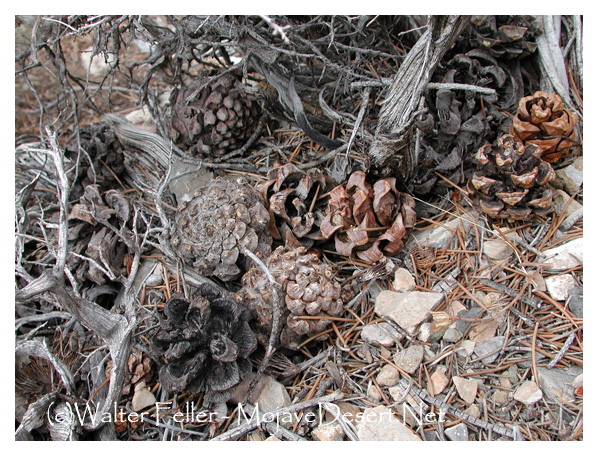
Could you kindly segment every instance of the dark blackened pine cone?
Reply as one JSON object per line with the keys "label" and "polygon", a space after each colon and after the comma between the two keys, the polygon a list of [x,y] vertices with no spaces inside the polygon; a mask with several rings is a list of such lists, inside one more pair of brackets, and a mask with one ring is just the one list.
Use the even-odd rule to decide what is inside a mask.
{"label": "dark blackened pine cone", "polygon": [[161,386],[169,392],[178,392],[187,391],[204,393],[204,405],[208,407],[227,401],[237,385],[251,373],[252,367],[249,357],[257,346],[257,341],[248,323],[250,312],[239,302],[216,287],[206,283],[199,286],[190,301],[180,296],[174,296],[165,304],[164,315],[160,317],[160,327],[152,339],[153,346],[162,360],[159,375]]}
{"label": "dark blackened pine cone", "polygon": [[235,278],[241,273],[240,267],[245,268],[243,250],[247,249],[260,257],[266,257],[271,251],[272,238],[267,233],[269,215],[259,194],[246,184],[238,184],[221,178],[217,178],[204,187],[197,191],[193,199],[180,205],[175,215],[175,220],[171,230],[171,244],[182,259],[200,270],[201,275],[215,276],[225,281]]}
{"label": "dark blackened pine cone", "polygon": [[350,257],[355,256],[363,260],[373,263],[385,255],[397,255],[403,246],[409,229],[413,227],[416,221],[415,200],[408,194],[397,191],[394,178],[386,178],[378,180],[372,185],[366,181],[366,174],[362,171],[357,171],[351,174],[345,186],[339,185],[329,193],[328,208],[321,226],[321,231],[326,238],[335,237],[335,249],[339,254]]}
{"label": "dark blackened pine cone", "polygon": [[[282,288],[284,299],[281,305],[281,318],[279,326],[281,332],[279,342],[283,347],[296,350],[304,339],[321,334],[330,324],[330,317],[339,316],[342,312],[341,287],[334,277],[331,267],[320,260],[315,253],[307,253],[303,246],[293,249],[280,246],[268,258],[265,263],[275,280]],[[273,288],[263,271],[257,268],[251,268],[242,278],[243,287],[238,294],[239,298],[249,305],[254,311],[261,326],[257,336],[265,346],[268,342],[273,322],[272,304],[280,302],[273,294]],[[315,338],[319,340],[324,339],[326,335]]]}
{"label": "dark blackened pine cone", "polygon": [[327,184],[327,179],[321,170],[314,168],[304,171],[292,164],[275,167],[268,171],[266,180],[257,185],[256,189],[263,195],[271,216],[269,232],[275,239],[282,240],[285,245],[291,247],[306,246],[307,248],[311,247],[314,241],[323,239],[319,228],[326,205],[324,199],[317,199],[326,192]]}
{"label": "dark blackened pine cone", "polygon": [[536,40],[536,36],[540,31],[540,26],[535,20],[535,16],[499,16],[474,16],[473,21],[473,26],[470,31],[470,45],[473,47],[488,50],[491,55],[497,58],[508,59],[521,59],[535,52],[537,48]]}
{"label": "dark blackened pine cone", "polygon": [[208,84],[206,80],[186,86],[174,92],[171,99],[172,107],[172,135],[176,142],[182,149],[187,150],[193,155],[210,156],[217,157],[225,153],[239,148],[244,145],[254,131],[258,121],[258,105],[247,96],[239,80],[231,74],[226,74]]}
{"label": "dark blackened pine cone", "polygon": [[560,159],[564,153],[568,151],[574,143],[575,137],[575,126],[578,121],[578,115],[566,109],[560,96],[556,94],[548,94],[538,90],[531,96],[523,97],[520,101],[517,112],[513,119],[513,123],[510,133],[516,140],[526,144],[536,144],[542,151],[542,158],[546,161],[552,163]]}
{"label": "dark blackened pine cone", "polygon": [[[96,184],[104,191],[119,186],[118,179],[120,179],[125,169],[125,163],[122,145],[110,127],[98,124],[91,124],[90,126],[79,131],[81,146],[84,152],[81,156],[79,162],[78,175],[74,181],[70,195],[71,199],[79,199],[82,195],[86,186]],[[76,141],[72,141],[65,151],[65,156],[74,162],[77,158],[79,150]]]}
{"label": "dark blackened pine cone", "polygon": [[542,151],[538,146],[531,144],[524,145],[516,141],[509,135],[504,135],[498,139],[494,145],[488,144],[480,148],[476,155],[478,169],[468,184],[468,190],[473,196],[474,205],[493,218],[502,218],[514,220],[525,220],[533,214],[544,216],[553,211],[552,197],[554,196],[549,182],[555,178],[555,172],[550,164],[542,160]]}

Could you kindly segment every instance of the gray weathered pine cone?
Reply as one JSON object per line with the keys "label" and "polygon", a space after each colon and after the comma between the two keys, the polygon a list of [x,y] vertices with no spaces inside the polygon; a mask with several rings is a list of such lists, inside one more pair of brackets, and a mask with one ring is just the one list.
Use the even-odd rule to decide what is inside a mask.
{"label": "gray weathered pine cone", "polygon": [[259,194],[246,184],[238,184],[221,178],[217,178],[198,190],[190,201],[182,203],[177,210],[171,230],[171,244],[182,260],[194,266],[205,276],[214,276],[226,281],[236,278],[246,266],[243,251],[247,249],[259,257],[266,257],[271,251],[272,238],[267,232],[269,215]]}
{"label": "gray weathered pine cone", "polygon": [[534,16],[492,16],[474,16],[472,20],[474,27],[467,29],[467,34],[471,47],[487,50],[493,57],[505,59],[520,59],[529,56],[537,50],[536,36],[541,32],[541,26]]}
{"label": "gray weathered pine cone", "polygon": [[543,150],[534,144],[523,144],[518,142],[510,135],[504,135],[498,139],[494,145],[488,144],[480,148],[476,155],[476,161],[479,167],[468,184],[468,190],[473,196],[474,205],[493,218],[498,218],[516,220],[525,220],[534,214],[545,216],[554,210],[553,201],[553,189],[549,184],[555,177],[555,172],[550,164],[542,160]]}
{"label": "gray weathered pine cone", "polygon": [[[284,299],[280,305],[281,316],[279,326],[281,330],[279,344],[285,348],[296,350],[302,342],[308,338],[321,334],[332,323],[328,318],[342,314],[341,286],[334,277],[331,267],[320,260],[314,252],[307,253],[304,246],[292,249],[280,246],[274,251],[264,263],[282,289]],[[280,302],[273,294],[273,288],[263,271],[257,268],[251,268],[242,278],[243,287],[237,294],[238,298],[248,304],[256,314],[260,330],[257,335],[262,344],[267,345],[273,323],[272,305]],[[319,340],[326,338],[326,334],[315,338]]]}
{"label": "gray weathered pine cone", "polygon": [[327,187],[327,179],[320,169],[314,168],[305,171],[290,163],[289,163],[282,166],[275,166],[267,172],[267,179],[256,186],[256,190],[263,195],[270,213],[269,233],[276,239],[282,240],[283,244],[292,248],[302,246],[310,248],[315,241],[324,239],[319,229],[326,207],[326,200],[317,198],[326,193]]}
{"label": "gray weathered pine cone", "polygon": [[193,83],[173,92],[171,99],[172,108],[171,133],[175,141],[182,149],[187,150],[193,155],[210,156],[216,157],[243,146],[252,134],[258,122],[258,105],[249,98],[243,89],[239,80],[231,74],[226,74],[206,84],[206,79]]}
{"label": "gray weathered pine cone", "polygon": [[152,339],[152,345],[162,362],[159,372],[161,386],[169,392],[204,392],[203,404],[207,407],[227,402],[237,385],[251,373],[252,367],[249,357],[257,347],[257,340],[248,323],[251,314],[247,308],[227,293],[212,285],[205,283],[199,286],[189,301],[176,294],[165,304],[164,315],[160,317],[160,327]]}

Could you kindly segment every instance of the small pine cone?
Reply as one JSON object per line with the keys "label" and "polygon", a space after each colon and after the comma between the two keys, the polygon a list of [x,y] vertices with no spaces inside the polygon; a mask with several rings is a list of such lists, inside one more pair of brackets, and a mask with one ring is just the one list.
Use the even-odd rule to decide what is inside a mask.
{"label": "small pine cone", "polygon": [[539,25],[535,23],[534,16],[474,16],[472,21],[474,26],[471,30],[470,35],[470,46],[487,50],[494,58],[509,59],[520,59],[530,55],[537,50],[536,37],[540,30]]}
{"label": "small pine cone", "polygon": [[346,186],[339,185],[329,193],[328,208],[321,226],[321,232],[327,239],[335,234],[335,247],[338,254],[350,257],[355,254],[361,259],[373,263],[385,255],[397,255],[403,246],[408,230],[416,223],[415,201],[409,194],[398,192],[395,186],[395,178],[386,178],[376,181],[373,186],[366,182],[366,174],[362,171],[357,171],[351,174]]}
{"label": "small pine cone", "polygon": [[239,81],[232,74],[226,74],[207,84],[206,80],[184,87],[174,92],[171,100],[173,113],[171,121],[172,129],[172,135],[178,145],[184,149],[188,149],[192,155],[211,156],[216,157],[228,152],[242,147],[252,134],[258,120],[258,105],[247,96]]}
{"label": "small pine cone", "polygon": [[549,183],[555,177],[555,173],[551,165],[541,159],[542,153],[541,149],[534,144],[524,144],[517,142],[511,135],[504,135],[492,146],[488,144],[480,148],[475,157],[478,167],[468,185],[468,190],[474,197],[474,204],[491,217],[515,220],[525,220],[533,213],[544,216],[553,211],[552,199],[553,193]]}
{"label": "small pine cone", "polygon": [[266,180],[256,186],[256,190],[263,195],[269,209],[270,215],[269,232],[274,239],[283,240],[284,245],[294,248],[294,247],[304,246],[310,248],[315,240],[323,240],[319,227],[323,217],[324,204],[322,199],[317,203],[318,197],[326,192],[327,179],[321,170],[314,168],[304,171],[290,163],[285,165],[275,167],[268,171]]}
{"label": "small pine cone", "polygon": [[526,144],[534,144],[540,147],[543,160],[552,163],[560,159],[564,153],[568,151],[573,144],[575,137],[574,127],[578,121],[577,115],[566,109],[560,96],[556,94],[548,94],[539,90],[532,96],[524,97],[520,100],[517,112],[513,119],[513,123],[510,133],[516,140]]}
{"label": "small pine cone", "polygon": [[218,177],[199,190],[191,201],[182,203],[176,213],[171,233],[171,244],[182,259],[200,270],[202,275],[215,276],[225,281],[236,278],[241,272],[240,266],[245,268],[243,250],[247,249],[260,257],[266,257],[271,251],[271,238],[267,231],[269,216],[260,195],[247,185],[234,183]]}
{"label": "small pine cone", "polygon": [[161,386],[170,392],[204,392],[204,405],[208,407],[227,401],[237,385],[251,373],[252,367],[249,357],[257,347],[257,340],[248,323],[251,313],[242,304],[215,286],[205,283],[199,286],[189,301],[178,295],[174,295],[164,306],[164,315],[160,317],[160,327],[152,339],[153,348],[160,354],[163,364],[160,368],[159,375]]}
{"label": "small pine cone", "polygon": [[[82,155],[79,162],[78,174],[72,187],[70,195],[71,199],[79,199],[83,193],[86,186],[96,184],[104,191],[115,188],[125,169],[125,163],[122,145],[110,127],[98,124],[92,124],[88,127],[81,129],[79,133],[81,147],[87,154]],[[75,140],[66,148],[65,156],[73,161],[77,159],[79,149]],[[90,167],[90,158],[92,162]]]}
{"label": "small pine cone", "polygon": [[[317,335],[326,329],[330,323],[329,317],[339,316],[342,312],[341,287],[334,277],[331,267],[319,260],[315,253],[306,253],[305,247],[290,248],[280,246],[268,258],[265,263],[275,280],[282,288],[284,301],[281,305],[281,316],[279,324],[281,331],[279,343],[289,349],[296,350],[303,339]],[[273,288],[263,271],[257,268],[251,268],[242,278],[243,287],[238,294],[238,298],[249,304],[254,309],[261,327],[258,337],[262,344],[266,345],[272,329],[273,321],[272,304],[280,302],[273,295]],[[323,340],[326,334],[315,339]],[[319,319],[305,319],[312,316]]]}

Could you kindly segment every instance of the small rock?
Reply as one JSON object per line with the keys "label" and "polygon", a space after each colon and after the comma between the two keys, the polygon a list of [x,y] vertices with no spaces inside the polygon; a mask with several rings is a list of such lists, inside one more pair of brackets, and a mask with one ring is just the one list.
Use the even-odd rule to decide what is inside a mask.
{"label": "small rock", "polygon": [[468,431],[467,427],[463,422],[452,427],[448,428],[444,430],[445,435],[452,441],[468,441]]}
{"label": "small rock", "polygon": [[382,401],[382,396],[380,390],[374,385],[372,385],[368,388],[367,393],[368,397],[370,397],[373,401],[378,402]]}
{"label": "small rock", "polygon": [[95,76],[101,76],[108,72],[116,63],[117,59],[117,55],[111,52],[101,53],[97,55],[93,56],[93,47],[90,47],[83,51],[82,50],[80,57],[81,63],[86,72],[89,70],[90,75]]}
{"label": "small rock", "polygon": [[406,331],[410,332],[425,319],[431,309],[439,305],[444,298],[443,294],[434,292],[413,291],[404,293],[395,292],[387,290],[382,290],[376,298],[375,307],[375,311],[378,316],[391,319]]}
{"label": "small rock", "polygon": [[461,398],[468,404],[472,404],[475,400],[478,389],[478,385],[476,381],[468,379],[463,378],[458,376],[453,376],[452,380],[456,387],[458,393]]}
{"label": "small rock", "polygon": [[416,285],[415,280],[411,273],[407,269],[403,268],[398,268],[395,272],[394,276],[393,287],[395,291],[400,292],[406,292],[410,291],[414,289]]}
{"label": "small rock", "polygon": [[461,332],[460,332],[455,328],[451,328],[451,327],[447,329],[443,335],[443,341],[450,343],[455,343],[459,341],[462,337],[463,336]]}
{"label": "small rock", "polygon": [[341,426],[341,425],[335,422],[330,423],[324,423],[317,426],[312,432],[312,436],[315,441],[342,441],[345,435]]}
{"label": "small rock", "polygon": [[154,121],[150,111],[145,105],[143,108],[135,110],[126,115],[125,114],[125,119],[132,124],[144,130],[148,131],[152,133],[156,133],[156,129]]}
{"label": "small rock", "polygon": [[[342,415],[346,419],[355,425],[359,424],[359,419],[361,416],[362,411],[358,406],[348,402],[339,402],[335,404],[338,409],[337,415]],[[329,421],[333,420],[336,417],[331,417],[330,413],[326,413]]]}
{"label": "small rock", "polygon": [[542,253],[546,256],[541,261],[549,266],[544,270],[558,273],[572,269],[583,264],[583,238],[581,237],[567,242],[559,246],[547,250]]}
{"label": "small rock", "polygon": [[458,312],[458,317],[463,319],[456,321],[456,329],[464,334],[471,324],[472,323],[467,320],[476,318],[482,313],[483,309],[478,306],[473,306],[472,308],[467,310]]}
{"label": "small rock", "polygon": [[267,375],[267,379],[256,401],[256,404],[259,408],[261,413],[271,412],[288,406],[291,404],[291,399],[285,387],[280,383],[276,381],[271,377]]}
{"label": "small rock", "polygon": [[560,189],[555,192],[553,198],[553,203],[555,207],[556,217],[560,216],[565,210],[565,218],[567,218],[584,206],[574,199],[573,198],[566,208],[566,205],[571,197],[564,191]]}
{"label": "small rock", "polygon": [[441,329],[436,332],[433,331],[434,327],[432,323],[426,322],[421,325],[419,331],[417,340],[424,342],[432,342],[432,343],[440,341],[444,333],[443,329]]}
{"label": "small rock", "polygon": [[480,416],[480,408],[475,404],[471,404],[465,411],[464,409],[464,413],[469,415],[475,418],[479,418]]}
{"label": "small rock", "polygon": [[474,341],[468,340],[464,340],[458,345],[456,349],[456,353],[458,357],[465,358],[469,357],[474,351],[476,344]]}
{"label": "small rock", "polygon": [[579,157],[571,164],[564,168],[557,170],[556,173],[557,177],[561,179],[563,182],[565,190],[571,195],[575,193],[579,190],[583,183],[583,158]]}
{"label": "small rock", "polygon": [[424,348],[420,345],[414,345],[402,350],[394,356],[393,360],[396,366],[407,373],[412,374],[417,370],[422,361],[424,353]]}
{"label": "small rock", "polygon": [[432,391],[433,396],[440,394],[448,386],[449,380],[443,371],[438,369],[431,375]]}
{"label": "small rock", "polygon": [[460,300],[454,300],[452,301],[451,301],[447,308],[447,312],[450,316],[454,317],[458,317],[459,313],[459,312],[468,310],[467,309]]}
{"label": "small rock", "polygon": [[[246,400],[248,389],[253,379],[254,379],[255,373],[252,373],[241,382],[237,386],[230,398],[228,403],[233,404],[237,406],[238,403],[244,403]],[[263,375],[255,387],[251,397],[250,402],[255,405],[256,401],[262,390],[269,380],[270,376]]]}
{"label": "small rock", "polygon": [[391,325],[386,322],[381,323],[374,323],[366,325],[362,328],[361,335],[362,339],[368,343],[374,346],[392,347],[396,344],[396,340],[400,342],[403,336],[393,329]]}
{"label": "small rock", "polygon": [[499,336],[494,338],[489,341],[476,346],[474,351],[484,364],[488,365],[492,364],[499,355],[500,351],[503,346],[505,340],[505,336]]}
{"label": "small rock", "polygon": [[541,273],[537,271],[532,277],[531,280],[532,278],[533,291],[545,292],[547,290],[546,287],[545,281]]}
{"label": "small rock", "polygon": [[281,440],[274,435],[270,435],[269,437],[264,440],[265,441],[283,441]]}
{"label": "small rock", "polygon": [[479,323],[474,325],[470,331],[469,336],[475,343],[481,344],[489,341],[495,337],[497,332],[498,325],[499,325],[498,321],[496,319],[486,322]]}
{"label": "small rock", "polygon": [[557,369],[559,368],[548,369],[544,367],[537,367],[539,385],[545,397],[551,400],[563,403],[568,402],[572,403],[575,400],[573,383],[577,376],[583,372],[581,368],[573,366],[567,370]]}
{"label": "small rock", "polygon": [[391,410],[382,405],[375,408],[369,408],[364,411],[362,419],[357,428],[357,436],[360,441],[422,441],[422,439],[394,416]]}
{"label": "small rock", "polygon": [[515,364],[510,366],[506,372],[503,373],[508,376],[508,379],[512,385],[513,385],[517,384],[520,380],[519,376],[518,375],[518,369],[516,365]]}
{"label": "small rock", "polygon": [[448,222],[440,226],[417,232],[413,237],[408,244],[408,249],[412,246],[417,245],[423,247],[429,247],[441,249],[445,248],[447,244],[455,235],[456,229],[464,233],[468,233],[472,223],[478,219],[478,216],[475,217],[471,214],[465,214],[459,218],[454,218]]}
{"label": "small rock", "polygon": [[377,383],[382,387],[390,387],[396,385],[399,381],[399,373],[397,369],[390,364],[386,364],[388,365],[383,366],[376,378]]}
{"label": "small rock", "polygon": [[548,293],[554,300],[559,301],[564,301],[568,298],[568,294],[569,290],[579,286],[576,280],[572,274],[562,274],[547,277],[545,281]]}
{"label": "small rock", "polygon": [[483,243],[483,253],[493,260],[503,260],[509,258],[514,252],[513,248],[505,241],[502,239],[493,239],[491,240],[485,240]]}
{"label": "small rock", "polygon": [[504,371],[499,377],[499,383],[502,388],[507,389],[511,389],[512,385],[510,381],[510,374],[508,371]]}
{"label": "small rock", "polygon": [[580,286],[576,286],[568,291],[568,295],[570,299],[568,307],[571,312],[578,318],[583,318],[583,291]]}
{"label": "small rock", "polygon": [[497,389],[493,392],[492,399],[497,405],[502,405],[506,403],[508,401],[509,397],[508,392],[501,390]]}
{"label": "small rock", "polygon": [[144,388],[136,389],[133,396],[132,401],[131,407],[134,412],[138,412],[150,406],[154,406],[157,401],[153,393],[146,387],[144,382]]}
{"label": "small rock", "polygon": [[579,375],[573,380],[572,385],[572,387],[575,389],[584,387],[583,386],[583,373],[582,373]]}
{"label": "small rock", "polygon": [[534,381],[526,381],[521,384],[514,394],[514,399],[528,406],[535,403],[541,399],[543,395],[541,390]]}

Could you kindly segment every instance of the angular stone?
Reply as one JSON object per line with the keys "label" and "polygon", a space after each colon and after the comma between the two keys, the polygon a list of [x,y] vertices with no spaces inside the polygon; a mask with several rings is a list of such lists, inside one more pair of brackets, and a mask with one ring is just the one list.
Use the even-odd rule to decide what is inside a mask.
{"label": "angular stone", "polygon": [[378,374],[376,378],[377,383],[382,387],[390,387],[396,385],[399,381],[399,373],[397,369],[390,364],[386,364],[388,365],[383,366]]}
{"label": "angular stone", "polygon": [[468,340],[464,340],[458,345],[456,349],[456,353],[458,357],[465,358],[469,357],[474,351],[476,344],[474,341]]}
{"label": "angular stone", "polygon": [[324,423],[317,426],[312,432],[312,436],[315,441],[342,441],[345,435],[342,428],[340,424],[336,422],[330,423]]}
{"label": "angular stone", "polygon": [[541,259],[542,263],[547,264],[546,271],[556,272],[557,273],[572,269],[583,264],[583,238],[580,237],[553,248],[544,251],[545,258]]}
{"label": "angular stone", "polygon": [[537,367],[539,384],[544,395],[547,399],[563,403],[568,402],[573,403],[575,400],[573,383],[575,379],[582,371],[579,367],[573,366],[567,370],[557,369],[559,368],[548,369],[544,367]]}
{"label": "angular stone", "polygon": [[460,397],[468,404],[472,404],[475,400],[478,389],[478,385],[476,381],[468,379],[463,378],[458,376],[453,376],[452,380]]}
{"label": "angular stone", "polygon": [[548,276],[545,280],[547,291],[552,298],[557,301],[564,301],[568,298],[570,290],[576,288],[578,285],[578,283],[572,274],[561,274],[561,275]]}
{"label": "angular stone", "polygon": [[388,322],[384,322],[382,323],[374,323],[366,325],[362,328],[361,336],[364,341],[374,346],[392,347],[396,344],[396,340],[400,342],[403,338],[403,335],[399,334]]}
{"label": "angular stone", "polygon": [[402,370],[410,374],[414,373],[420,365],[422,361],[424,353],[424,348],[420,345],[413,345],[405,349],[404,349],[394,356],[393,360],[395,364]]}
{"label": "angular stone", "polygon": [[281,440],[274,435],[272,435],[270,436],[263,441],[283,441]]}
{"label": "angular stone", "polygon": [[395,417],[391,410],[382,405],[375,408],[369,408],[365,410],[360,423],[357,428],[357,436],[360,441],[423,441],[420,437]]}
{"label": "angular stone", "polygon": [[447,386],[449,382],[449,380],[445,374],[442,370],[436,370],[431,376],[432,390],[433,396],[442,393]]}
{"label": "angular stone", "polygon": [[443,294],[434,292],[429,292],[415,291],[403,293],[395,292],[387,290],[382,290],[376,298],[375,307],[375,313],[381,317],[390,318],[402,328],[409,332],[412,330],[425,319],[429,311],[440,304],[444,298]]}
{"label": "angular stone", "polygon": [[583,291],[580,286],[576,286],[568,291],[568,295],[570,300],[569,303],[569,310],[578,318],[583,318],[583,307],[584,303],[583,298]]}
{"label": "angular stone", "polygon": [[135,390],[132,400],[131,408],[134,412],[138,412],[150,406],[155,406],[157,401],[153,393],[149,389],[145,387],[145,382],[143,387]]}
{"label": "angular stone", "polygon": [[369,398],[376,402],[380,402],[382,400],[382,396],[380,391],[375,385],[371,385],[367,390],[367,394]]}
{"label": "angular stone", "polygon": [[475,404],[471,404],[465,411],[464,409],[464,413],[469,415],[475,418],[479,418],[480,416],[480,408]]}
{"label": "angular stone", "polygon": [[463,336],[461,332],[460,332],[455,328],[451,328],[451,327],[447,329],[443,335],[443,341],[450,343],[455,343],[459,341],[462,337]]}
{"label": "angular stone", "polygon": [[[256,405],[259,409],[261,413],[272,412],[290,405],[291,401],[290,397],[285,387],[280,383],[276,381],[271,377],[267,375],[267,379],[256,401]],[[292,426],[291,416],[284,416],[279,420],[279,424],[287,428]]]}
{"label": "angular stone", "polygon": [[458,230],[463,233],[468,233],[472,224],[479,216],[474,217],[472,214],[465,214],[458,218],[454,218],[441,226],[435,227],[415,233],[413,237],[408,244],[408,249],[412,246],[417,245],[423,247],[429,247],[441,249],[445,248],[448,242],[455,236],[455,232]]}
{"label": "angular stone", "polygon": [[449,315],[453,317],[457,317],[459,313],[459,312],[464,311],[468,310],[467,309],[460,300],[454,300],[452,301],[451,301],[446,310]]}
{"label": "angular stone", "polygon": [[509,398],[508,392],[502,390],[496,389],[493,393],[491,398],[496,404],[501,405],[505,404],[508,400]]}
{"label": "angular stone", "polygon": [[513,248],[505,241],[502,239],[493,239],[491,240],[485,240],[483,243],[483,253],[493,260],[503,260],[509,258],[514,252]]}
{"label": "angular stone", "polygon": [[576,376],[572,383],[572,387],[575,389],[584,387],[583,386],[583,373],[579,374],[581,375]]}
{"label": "angular stone", "polygon": [[463,422],[452,427],[448,428],[444,430],[445,435],[452,441],[468,441],[468,431],[467,427]]}
{"label": "angular stone", "polygon": [[565,210],[565,218],[567,218],[584,206],[574,199],[566,206],[570,198],[568,194],[562,190],[558,190],[554,193],[553,200],[554,208],[555,206],[556,217],[560,216]]}
{"label": "angular stone", "polygon": [[514,394],[514,399],[528,406],[535,403],[540,400],[543,396],[542,392],[535,382],[531,381],[526,381],[520,385]]}
{"label": "angular stone", "polygon": [[533,292],[534,291],[544,292],[547,290],[544,278],[541,273],[537,271],[532,277]]}
{"label": "angular stone", "polygon": [[565,190],[571,195],[579,190],[583,183],[583,158],[579,157],[571,164],[564,168],[560,169],[556,171],[557,177],[561,179],[564,185]]}
{"label": "angular stone", "polygon": [[471,307],[473,308],[458,312],[458,317],[463,318],[464,319],[456,321],[456,329],[463,333],[469,328],[472,323],[467,320],[477,318],[481,314],[483,310],[480,306],[476,306]]}
{"label": "angular stone", "polygon": [[494,338],[489,341],[476,346],[474,351],[484,364],[488,365],[493,363],[498,356],[500,351],[503,346],[505,340],[505,336],[499,336]]}
{"label": "angular stone", "polygon": [[474,325],[470,331],[469,336],[472,340],[478,344],[481,344],[489,341],[496,336],[497,329],[499,324],[497,319],[486,322],[482,322]]}
{"label": "angular stone", "polygon": [[414,289],[416,285],[415,280],[411,273],[405,268],[398,268],[395,272],[394,276],[393,287],[397,292],[406,292],[410,291]]}

